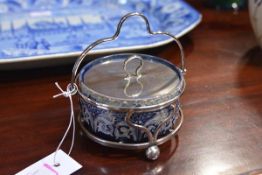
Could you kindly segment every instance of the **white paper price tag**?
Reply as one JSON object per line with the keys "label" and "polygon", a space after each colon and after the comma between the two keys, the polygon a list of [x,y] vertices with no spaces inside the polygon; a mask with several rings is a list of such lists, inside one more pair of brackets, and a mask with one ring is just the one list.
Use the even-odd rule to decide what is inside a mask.
{"label": "white paper price tag", "polygon": [[60,164],[60,166],[56,167],[52,164],[54,164],[54,153],[51,154],[35,163],[18,173],[15,175],[69,175],[80,169],[82,166],[77,162],[61,150],[58,150],[56,157],[56,162]]}

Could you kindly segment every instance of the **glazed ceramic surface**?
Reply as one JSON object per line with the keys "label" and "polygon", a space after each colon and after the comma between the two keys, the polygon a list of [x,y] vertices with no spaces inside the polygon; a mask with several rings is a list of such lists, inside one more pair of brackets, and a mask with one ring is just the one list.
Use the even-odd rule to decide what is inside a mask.
{"label": "glazed ceramic surface", "polygon": [[[88,131],[92,133],[96,136],[105,140],[117,142],[130,143],[139,143],[148,141],[148,136],[142,131],[136,128],[131,127],[126,123],[125,118],[127,114],[126,112],[117,112],[100,108],[93,104],[88,102],[81,98],[80,103],[82,115],[82,119],[84,120],[85,126],[88,130]],[[178,108],[179,104],[177,100],[175,110],[170,106],[160,110],[155,110],[150,112],[134,113],[131,117],[132,123],[137,124],[144,126],[153,134],[155,133],[158,127],[164,119],[171,115],[172,115],[171,120],[168,121],[161,129],[158,136],[161,137],[168,135],[170,132],[170,130],[175,123],[178,115]]]}
{"label": "glazed ceramic surface", "polygon": [[262,46],[262,0],[249,0],[249,9],[251,22],[256,36],[258,41],[260,45],[261,48]]}
{"label": "glazed ceramic surface", "polygon": [[87,64],[81,69],[78,79],[81,111],[82,115],[82,119],[85,123],[87,129],[97,137],[110,141],[129,143],[139,143],[148,141],[148,137],[143,130],[131,126],[126,121],[130,110],[132,110],[132,114],[130,119],[131,123],[146,127],[153,135],[164,120],[169,119],[160,129],[158,136],[161,137],[169,134],[179,114],[179,98],[183,92],[185,84],[181,69],[164,59],[149,55],[141,54],[126,53],[111,55],[99,58]]}
{"label": "glazed ceramic surface", "polygon": [[[68,56],[78,56],[91,42],[104,37],[112,36],[116,29],[116,25],[121,16],[129,12],[137,11],[142,13],[148,17],[153,30],[160,30],[169,32],[178,37],[189,31],[197,25],[201,19],[201,15],[195,10],[182,0],[172,0],[158,1],[154,0],[150,1],[146,0],[105,0],[101,1],[89,0],[80,1],[74,0],[53,0],[49,1],[37,0],[0,0],[0,64],[28,61],[42,60],[60,58],[59,61],[63,62],[64,58]],[[144,23],[137,19],[127,21],[121,32],[122,33],[118,42],[114,42],[99,46],[92,51],[93,54],[117,51],[148,48],[158,46],[172,41],[166,37],[150,37],[145,32]]]}

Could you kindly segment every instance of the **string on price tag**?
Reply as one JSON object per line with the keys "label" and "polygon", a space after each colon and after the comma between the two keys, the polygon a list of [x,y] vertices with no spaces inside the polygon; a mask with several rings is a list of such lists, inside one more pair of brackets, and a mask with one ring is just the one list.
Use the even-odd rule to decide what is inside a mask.
{"label": "string on price tag", "polygon": [[[74,145],[75,139],[75,119],[73,101],[72,96],[76,94],[78,90],[76,84],[69,84],[67,87],[66,91],[65,91],[61,88],[57,82],[54,84],[58,87],[57,88],[62,92],[58,94],[53,96],[53,98],[56,98],[62,96],[69,99],[71,112],[70,115],[70,120],[67,128],[65,132],[54,153],[53,153],[46,157],[31,165],[25,169],[15,175],[69,175],[76,171],[82,167],[80,164],[70,157],[70,153],[71,153]],[[60,149],[71,128],[72,126],[72,138],[70,148],[67,154],[61,150]]]}

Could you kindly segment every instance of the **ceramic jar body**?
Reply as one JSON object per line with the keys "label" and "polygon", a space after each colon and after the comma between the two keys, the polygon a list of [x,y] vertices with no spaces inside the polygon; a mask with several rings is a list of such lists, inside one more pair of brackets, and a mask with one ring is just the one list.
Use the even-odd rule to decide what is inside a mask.
{"label": "ceramic jar body", "polygon": [[249,0],[249,10],[251,22],[257,39],[259,43],[261,48],[262,48],[262,0]]}
{"label": "ceramic jar body", "polygon": [[[140,130],[136,128],[129,126],[125,119],[128,113],[129,112],[121,112],[103,109],[88,101],[80,97],[80,104],[82,116],[82,120],[87,130],[97,137],[108,141],[128,143],[137,143],[148,142],[148,138],[147,134]],[[158,137],[163,137],[169,134],[174,125],[179,114],[179,102],[178,100],[174,102],[175,107],[174,109],[171,105],[163,108],[164,109],[153,110],[145,112],[134,112],[131,117],[131,122],[138,125],[145,126],[153,135],[157,129],[164,119],[172,115],[170,120],[165,123],[161,128]]]}
{"label": "ceramic jar body", "polygon": [[117,54],[99,58],[89,63],[82,68],[78,79],[81,114],[80,119],[81,127],[86,134],[93,140],[101,144],[114,147],[130,149],[139,148],[144,148],[163,143],[169,139],[180,128],[182,120],[182,114],[179,104],[179,99],[185,88],[185,83],[181,69],[178,68],[171,63],[161,58],[149,55],[141,54],[123,53],[125,54]]}

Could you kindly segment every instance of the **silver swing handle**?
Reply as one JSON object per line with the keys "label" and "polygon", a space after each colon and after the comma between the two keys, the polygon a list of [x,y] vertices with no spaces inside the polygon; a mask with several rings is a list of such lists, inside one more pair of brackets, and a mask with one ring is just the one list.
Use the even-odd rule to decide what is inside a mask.
{"label": "silver swing handle", "polygon": [[85,58],[89,52],[91,50],[97,46],[98,45],[105,42],[113,41],[117,39],[120,33],[123,23],[129,18],[133,16],[138,16],[142,18],[146,24],[146,26],[147,30],[150,35],[165,35],[171,37],[173,41],[177,44],[180,50],[181,62],[181,69],[182,73],[185,73],[186,72],[185,63],[184,53],[183,48],[179,40],[173,35],[169,33],[165,32],[157,31],[159,32],[153,32],[150,27],[149,21],[148,20],[144,15],[137,12],[132,12],[134,13],[129,13],[122,17],[119,23],[118,24],[117,29],[114,35],[111,37],[100,39],[91,44],[84,50],[76,61],[75,63],[72,71],[71,84],[73,84],[75,83],[75,79],[80,65]]}

